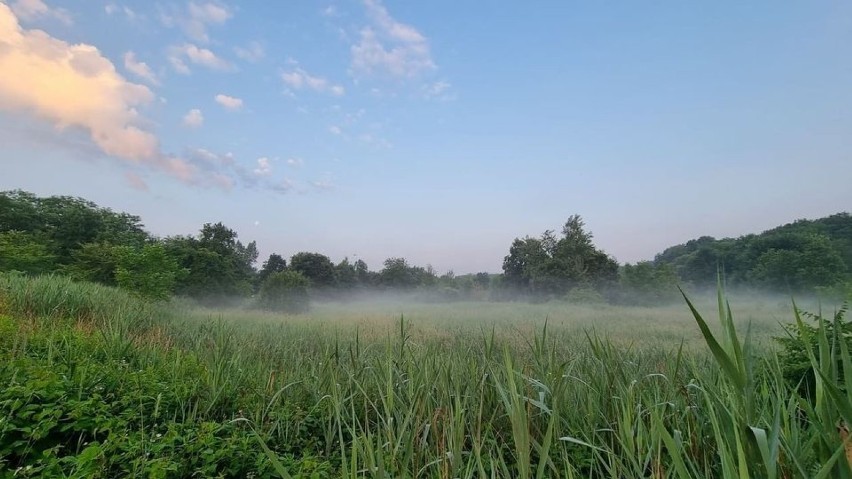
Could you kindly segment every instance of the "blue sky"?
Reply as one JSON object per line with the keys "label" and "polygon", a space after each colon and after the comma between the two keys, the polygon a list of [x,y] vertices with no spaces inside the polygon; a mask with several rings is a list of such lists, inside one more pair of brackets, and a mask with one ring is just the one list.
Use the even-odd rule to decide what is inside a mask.
{"label": "blue sky", "polygon": [[649,259],[664,248],[702,235],[737,236],[798,219],[848,211],[852,202],[852,6],[841,2],[509,2],[364,0],[261,2],[191,2],[17,0],[0,2],[0,189],[25,189],[42,195],[69,194],[141,216],[149,230],[159,235],[196,233],[204,222],[221,221],[237,231],[243,241],[257,240],[263,256],[317,250],[337,260],[360,258],[377,270],[385,258],[401,256],[444,272],[498,271],[513,238],[559,228],[570,214],[582,214],[598,245],[623,263]]}

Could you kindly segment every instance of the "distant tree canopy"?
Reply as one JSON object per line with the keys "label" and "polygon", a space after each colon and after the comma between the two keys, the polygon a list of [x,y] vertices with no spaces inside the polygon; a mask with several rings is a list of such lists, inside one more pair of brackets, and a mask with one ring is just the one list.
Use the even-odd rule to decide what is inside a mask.
{"label": "distant tree canopy", "polygon": [[256,282],[259,287],[271,274],[281,272],[287,270],[287,264],[285,259],[280,255],[276,253],[272,253],[269,257],[263,264],[257,275]]}
{"label": "distant tree canopy", "polygon": [[370,271],[366,262],[345,258],[335,264],[326,254],[299,251],[288,260],[275,252],[257,269],[258,250],[255,242],[242,243],[237,233],[220,222],[203,224],[197,235],[156,238],[145,231],[139,217],[109,210],[84,199],[66,196],[41,197],[17,190],[0,192],[0,272],[11,271],[32,275],[52,273],[123,288],[142,296],[161,300],[176,294],[214,305],[255,296],[254,301],[282,311],[296,310],[282,304],[297,304],[309,295],[321,299],[342,298],[369,290],[401,292],[429,300],[502,299],[617,301],[649,304],[676,298],[676,284],[703,286],[715,284],[717,268],[723,267],[729,284],[778,291],[852,291],[852,217],[846,212],[815,220],[801,220],[757,234],[721,239],[705,236],[666,249],[650,261],[621,266],[593,244],[593,237],[577,214],[568,218],[560,232],[546,231],[538,237],[515,238],[503,262],[503,274],[476,273],[456,276],[451,270],[439,276],[431,266],[418,266],[401,257],[387,258],[379,271]]}
{"label": "distant tree canopy", "polygon": [[324,289],[328,289],[337,285],[337,278],[335,266],[331,259],[323,254],[306,252],[299,252],[292,256],[290,262],[290,269],[301,273],[310,283],[313,288]]}
{"label": "distant tree canopy", "polygon": [[221,223],[211,224],[203,225],[199,237],[183,236],[170,237],[163,240],[164,247],[170,256],[176,260],[179,267],[187,271],[175,284],[175,293],[192,297],[211,304],[220,304],[234,298],[246,296],[251,293],[255,272],[254,267],[258,254],[254,241],[245,246],[239,241],[236,233]]}
{"label": "distant tree canopy", "polygon": [[520,293],[540,298],[561,297],[575,287],[600,288],[613,284],[617,280],[618,264],[615,260],[594,246],[591,233],[585,230],[582,218],[578,215],[573,215],[568,219],[563,227],[561,236],[556,236],[552,230],[545,231],[540,238],[526,237],[522,239],[515,239],[503,263],[504,285]]}
{"label": "distant tree canopy", "polygon": [[302,274],[295,270],[272,272],[263,282],[260,289],[259,302],[261,306],[273,311],[292,313],[300,313],[309,310],[309,296],[308,292],[309,282]]}
{"label": "distant tree canopy", "polygon": [[729,284],[773,290],[798,292],[830,287],[852,281],[852,217],[847,213],[840,213],[817,220],[801,220],[757,234],[746,235],[738,238],[715,239],[707,236],[668,248],[655,257],[654,264],[671,266],[683,281],[701,286],[713,285],[717,269],[722,266]]}
{"label": "distant tree canopy", "polygon": [[378,274],[378,280],[380,285],[386,288],[402,290],[409,290],[421,286],[430,286],[434,284],[437,278],[430,267],[425,268],[408,264],[407,260],[403,258],[389,258],[384,261],[384,268]]}
{"label": "distant tree canopy", "polygon": [[[7,248],[16,241],[19,246],[25,237],[28,244],[47,250],[52,265],[67,265],[72,263],[75,252],[88,243],[104,243],[140,247],[151,238],[144,230],[139,217],[122,213],[117,213],[107,208],[101,208],[93,203],[80,198],[61,196],[41,198],[27,192],[17,190],[0,192],[0,235],[17,231],[17,236],[11,235],[6,237]],[[36,269],[44,267],[43,261]],[[19,236],[22,232],[27,236]]]}

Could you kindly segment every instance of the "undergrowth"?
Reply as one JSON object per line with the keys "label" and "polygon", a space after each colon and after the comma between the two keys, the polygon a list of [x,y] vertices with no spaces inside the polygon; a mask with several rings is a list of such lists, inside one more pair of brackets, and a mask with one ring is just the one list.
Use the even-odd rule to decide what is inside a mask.
{"label": "undergrowth", "polygon": [[798,351],[797,364],[807,363],[813,375],[813,387],[804,391],[791,377],[786,352],[758,351],[734,328],[733,314],[720,289],[718,325],[708,321],[687,301],[684,320],[694,321],[705,340],[708,353],[691,353],[675,345],[623,347],[591,333],[579,338],[545,327],[530,337],[508,342],[493,331],[438,339],[414,335],[405,318],[383,338],[363,339],[357,331],[286,324],[247,327],[218,317],[198,322],[165,304],[143,302],[117,290],[50,277],[32,279],[0,276],[0,383],[9,385],[0,391],[0,477],[329,477],[544,478],[548,477],[723,478],[850,477],[845,426],[852,418],[852,402],[847,387],[852,371],[845,335],[837,333],[842,317],[810,327],[806,318],[793,309],[794,328],[783,351]]}

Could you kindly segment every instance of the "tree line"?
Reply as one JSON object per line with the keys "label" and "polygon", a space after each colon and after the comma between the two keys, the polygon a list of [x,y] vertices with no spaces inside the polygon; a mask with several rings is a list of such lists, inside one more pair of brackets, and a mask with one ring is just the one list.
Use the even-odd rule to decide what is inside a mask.
{"label": "tree line", "polygon": [[113,211],[81,198],[65,196],[39,197],[26,191],[0,191],[0,271],[32,275],[52,273],[123,288],[149,298],[164,299],[177,295],[215,306],[254,297],[254,304],[264,308],[296,312],[308,309],[309,299],[348,299],[364,292],[385,291],[410,293],[425,301],[478,300],[520,300],[543,301],[554,299],[654,304],[677,298],[676,284],[702,286],[715,280],[717,268],[723,265],[731,282],[769,289],[810,290],[817,288],[848,288],[852,258],[852,220],[846,212],[816,221],[804,220],[757,235],[721,240],[705,237],[669,248],[650,261],[622,265],[596,246],[580,215],[570,216],[559,233],[549,230],[537,237],[515,238],[503,263],[502,274],[480,273],[456,276],[452,271],[440,275],[430,266],[411,265],[405,258],[387,258],[379,271],[371,271],[365,261],[345,258],[337,262],[318,252],[298,252],[287,258],[274,252],[259,265],[257,243],[241,241],[236,232],[221,223],[206,223],[197,234],[157,238],[146,231],[139,216]]}

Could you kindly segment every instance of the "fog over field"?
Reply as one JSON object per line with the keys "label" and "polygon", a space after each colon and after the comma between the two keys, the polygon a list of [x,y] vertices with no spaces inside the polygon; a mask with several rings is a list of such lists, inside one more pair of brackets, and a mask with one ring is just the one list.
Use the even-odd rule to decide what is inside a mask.
{"label": "fog over field", "polygon": [[38,478],[463,479],[852,479],[852,187],[852,2],[646,2],[485,2],[378,0],[268,1],[202,0],[0,0],[0,479]]}

